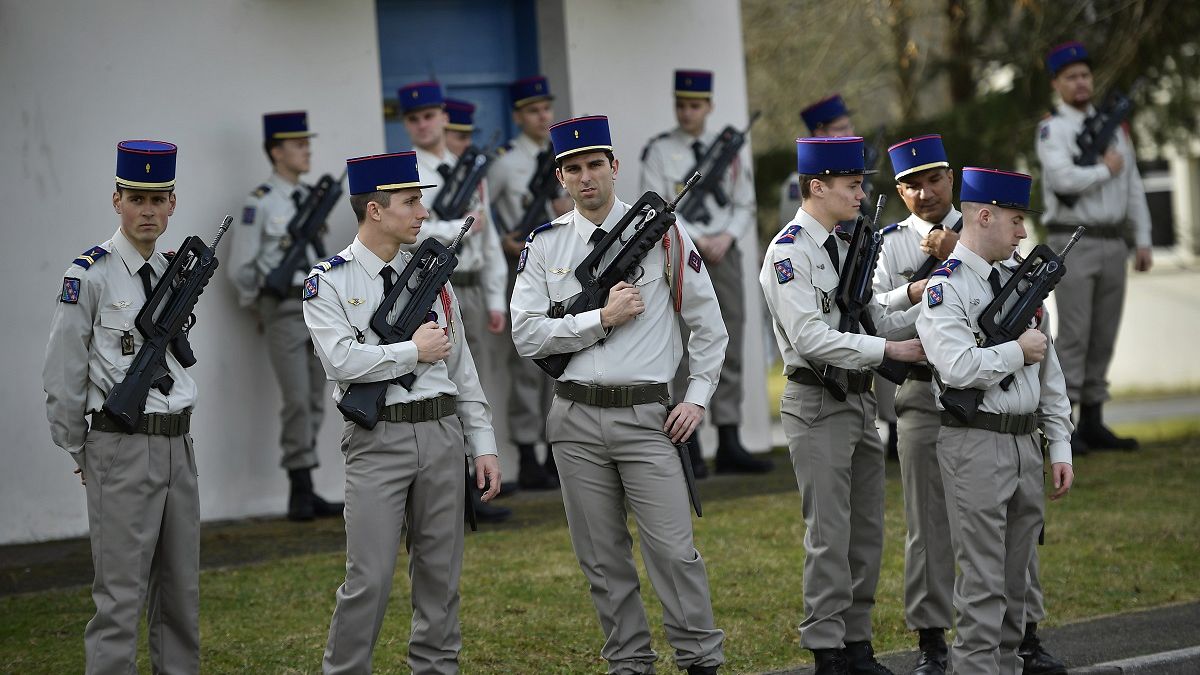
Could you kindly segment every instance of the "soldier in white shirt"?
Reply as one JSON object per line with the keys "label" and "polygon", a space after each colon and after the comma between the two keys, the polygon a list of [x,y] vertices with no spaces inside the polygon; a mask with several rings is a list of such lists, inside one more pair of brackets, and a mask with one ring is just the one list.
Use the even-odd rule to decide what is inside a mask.
{"label": "soldier in white shirt", "polygon": [[[749,162],[738,156],[721,179],[721,188],[728,197],[728,204],[722,208],[711,195],[691,194],[684,199],[703,198],[711,219],[707,222],[690,222],[680,217],[679,224],[687,230],[707,266],[720,306],[729,341],[718,387],[711,402],[710,420],[717,427],[719,439],[715,464],[717,473],[758,473],[770,471],[773,465],[770,460],[752,457],[741,444],[739,430],[741,421],[743,336],[745,325],[742,255],[739,243],[754,226],[756,209],[753,182]],[[678,193],[720,133],[705,127],[712,110],[713,73],[709,71],[677,70],[674,75],[675,114],[679,126],[652,138],[642,151],[641,191],[655,191],[669,200]],[[688,444],[698,479],[707,475],[699,444],[699,434],[693,434]],[[681,394],[686,387],[689,372],[683,367],[674,377],[674,389]]]}
{"label": "soldier in white shirt", "polygon": [[1103,423],[1102,406],[1109,398],[1107,374],[1112,359],[1124,301],[1128,259],[1132,242],[1135,271],[1146,272],[1152,267],[1150,215],[1131,139],[1124,129],[1117,129],[1113,144],[1102,152],[1099,162],[1088,167],[1074,164],[1081,152],[1076,140],[1087,117],[1095,113],[1090,58],[1083,44],[1071,41],[1055,47],[1046,58],[1052,86],[1061,99],[1053,114],[1038,126],[1037,153],[1041,166],[1046,225],[1051,246],[1060,249],[1078,226],[1087,226],[1087,233],[1074,247],[1067,273],[1054,291],[1059,314],[1057,346],[1072,403],[1079,406],[1079,422],[1071,441],[1076,454],[1092,449],[1137,450],[1137,439],[1118,437]]}
{"label": "soldier in white shirt", "polygon": [[[459,300],[448,283],[430,309],[429,319],[408,341],[384,345],[368,325],[381,300],[411,259],[401,246],[414,244],[427,216],[420,190],[431,187],[420,180],[414,152],[348,159],[347,170],[352,207],[359,220],[358,237],[339,254],[319,264],[304,284],[304,317],[338,401],[352,384],[388,381],[381,419],[373,430],[346,421],[341,448],[346,458],[346,580],[339,589],[324,658],[324,673],[370,672],[372,652],[382,626],[403,531],[409,530],[412,625],[409,641],[409,666],[417,673],[457,673],[461,638],[458,616],[464,514],[464,456],[474,457],[477,488],[485,489],[484,502],[498,494],[501,477],[489,409],[477,376],[465,334]],[[410,391],[393,381],[410,372],[417,377]],[[390,319],[411,297],[402,292]]]}
{"label": "soldier in white shirt", "polygon": [[[797,157],[802,203],[794,220],[769,247],[759,276],[788,378],[781,402],[782,419],[800,492],[805,523],[804,619],[800,626],[802,646],[813,651],[819,673],[890,673],[873,657],[871,615],[878,578],[883,539],[884,449],[875,426],[876,409],[870,368],[882,364],[884,357],[912,363],[924,357],[919,340],[913,339],[916,307],[896,313],[875,302],[867,304],[879,336],[840,331],[841,312],[836,302],[839,272],[849,252],[850,234],[836,229],[839,221],[855,218],[864,195],[861,186],[865,170],[862,138],[797,138]],[[839,401],[826,388],[820,375],[826,366],[848,370],[846,399]]]}
{"label": "soldier in white shirt", "polygon": [[71,454],[86,489],[91,550],[95,574],[91,592],[97,611],[85,628],[86,673],[123,673],[136,671],[138,626],[145,605],[151,666],[155,672],[199,673],[199,505],[196,462],[189,427],[197,392],[195,381],[170,350],[163,363],[172,382],[167,392],[151,387],[137,431],[128,434],[101,409],[113,388],[124,380],[144,340],[133,322],[170,263],[165,255],[154,251],[175,208],[176,145],[159,141],[137,140],[118,143],[114,207],[121,225],[109,240],[82,253],[67,269],[51,325],[43,376],[52,441]]}
{"label": "soldier in white shirt", "polygon": [[[509,85],[513,121],[522,132],[504,146],[489,170],[488,181],[498,228],[504,231],[501,241],[509,268],[508,293],[510,298],[516,276],[516,265],[528,234],[519,232],[517,226],[528,212],[542,224],[571,210],[573,205],[553,176],[554,167],[549,128],[554,116],[552,94],[545,76],[537,75],[515,81]],[[508,424],[510,436],[519,453],[519,485],[521,489],[540,490],[558,488],[558,481],[552,451],[546,446],[544,465],[537,455],[537,444],[545,442],[545,424],[553,394],[553,380],[530,361],[521,357],[512,347],[505,345],[505,352],[510,380],[508,402]],[[539,176],[554,190],[554,197],[538,206],[529,189],[539,167],[545,165],[550,174]]]}
{"label": "soldier in white shirt", "polygon": [[291,242],[287,229],[300,206],[308,199],[311,188],[300,180],[310,169],[311,155],[307,114],[303,111],[268,113],[263,116],[264,150],[272,166],[272,175],[246,198],[241,223],[230,232],[231,239],[228,274],[237,292],[240,306],[253,309],[267,341],[267,352],[280,389],[282,401],[280,443],[282,452],[281,465],[288,473],[290,485],[287,518],[305,522],[317,517],[340,516],[343,504],[329,502],[314,493],[311,472],[319,463],[315,447],[326,404],[326,379],[304,325],[300,302],[303,281],[312,265],[325,255],[324,247],[309,246],[304,266],[293,271],[291,286],[283,297],[276,297],[263,281],[279,266]]}
{"label": "soldier in white shirt", "polygon": [[[961,198],[965,226],[952,256],[935,271],[928,284],[917,326],[934,372],[934,394],[941,395],[947,388],[984,390],[979,410],[968,424],[943,411],[937,449],[958,570],[954,595],[957,614],[957,635],[952,650],[953,671],[961,675],[1022,673],[1023,663],[1018,651],[1023,639],[1029,566],[1043,518],[1042,449],[1035,432],[1040,430],[1048,445],[1055,500],[1072,487],[1070,406],[1055,351],[1039,326],[1032,326],[1015,341],[984,347],[978,319],[1013,271],[999,263],[1009,258],[1025,235],[1024,213],[1028,211],[1031,178],[1023,174],[967,167],[963,171]],[[1007,389],[1000,385],[1009,375],[1013,378]]]}
{"label": "soldier in white shirt", "polygon": [[[637,521],[644,561],[653,586],[662,603],[664,628],[678,667],[693,675],[714,673],[723,661],[723,631],[715,628],[705,565],[693,542],[688,491],[676,443],[682,443],[698,428],[717,383],[727,339],[705,263],[684,228],[676,226],[646,254],[636,279],[613,286],[604,307],[578,315],[564,314],[572,299],[583,290],[575,269],[631,207],[616,198],[614,190],[619,163],[613,156],[607,117],[591,116],[565,121],[550,127],[560,179],[577,208],[532,233],[521,256],[511,306],[514,342],[519,353],[528,359],[574,354],[558,380],[546,430],[559,468],[572,545],[587,580],[606,642],[601,652],[612,673],[651,673],[656,659],[641,597],[626,515],[629,508]],[[669,409],[668,385],[681,357],[680,318],[689,328],[690,381],[678,404]]]}

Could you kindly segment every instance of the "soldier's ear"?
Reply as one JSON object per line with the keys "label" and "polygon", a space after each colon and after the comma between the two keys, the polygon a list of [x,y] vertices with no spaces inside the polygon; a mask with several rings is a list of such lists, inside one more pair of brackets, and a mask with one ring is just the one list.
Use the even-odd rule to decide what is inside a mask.
{"label": "soldier's ear", "polygon": [[174,191],[171,191],[168,195],[169,205],[168,216],[172,216],[176,207],[176,195]]}
{"label": "soldier's ear", "polygon": [[619,160],[614,157],[611,163],[613,176],[615,178],[619,169]]}
{"label": "soldier's ear", "polygon": [[113,206],[115,213],[120,214],[121,212],[121,193],[119,190],[113,192],[112,200]]}

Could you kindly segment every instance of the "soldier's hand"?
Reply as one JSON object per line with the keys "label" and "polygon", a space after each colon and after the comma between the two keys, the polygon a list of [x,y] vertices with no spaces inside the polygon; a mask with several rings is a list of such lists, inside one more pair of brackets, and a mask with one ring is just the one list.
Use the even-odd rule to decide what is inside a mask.
{"label": "soldier's hand", "polygon": [[1072,486],[1074,481],[1073,468],[1071,464],[1061,462],[1052,464],[1051,471],[1055,490],[1050,496],[1051,500],[1056,500],[1068,493]]}
{"label": "soldier's hand", "polygon": [[1039,363],[1044,359],[1047,346],[1047,338],[1045,334],[1039,330],[1030,328],[1021,334],[1017,341],[1022,350],[1025,364],[1027,365]]}
{"label": "soldier's hand", "polygon": [[450,353],[450,342],[444,330],[439,327],[436,323],[431,321],[420,326],[413,335],[412,341],[418,349],[418,362],[427,363],[433,363],[447,358]]}
{"label": "soldier's hand", "polygon": [[72,472],[80,476],[81,485],[86,486],[86,478],[81,468],[77,468]]}
{"label": "soldier's hand", "polygon": [[907,293],[910,303],[915,304],[919,302],[921,297],[924,292],[928,282],[928,279],[922,279],[910,283],[907,288]]}
{"label": "soldier's hand", "polygon": [[502,248],[507,255],[514,258],[518,257],[525,244],[524,240],[518,236],[516,232],[511,232],[504,235],[501,239]]}
{"label": "soldier's hand", "polygon": [[482,230],[486,223],[486,215],[480,210],[476,210],[466,214],[475,218],[468,232],[473,233],[471,234],[477,233]]}
{"label": "soldier's hand", "polygon": [[610,328],[622,325],[644,312],[645,307],[637,287],[623,281],[616,284],[609,293],[607,303],[601,310],[601,323],[604,328]]}
{"label": "soldier's hand", "polygon": [[885,342],[884,356],[897,361],[909,363],[916,363],[925,360],[926,356],[919,338],[914,338],[909,340],[899,341],[889,341]]}
{"label": "soldier's hand", "polygon": [[475,473],[478,489],[483,492],[481,498],[483,502],[489,502],[500,493],[501,485],[501,469],[496,455],[483,455],[475,458]]}
{"label": "soldier's hand", "polygon": [[704,259],[712,264],[718,264],[722,261],[734,242],[733,236],[725,232],[711,236],[702,238],[705,244],[704,249],[702,252]]}
{"label": "soldier's hand", "polygon": [[504,331],[505,327],[505,315],[503,312],[496,310],[489,310],[488,315],[488,323],[487,327],[488,331],[494,334],[498,334]]}
{"label": "soldier's hand", "polygon": [[704,415],[704,408],[693,403],[683,402],[673,407],[664,425],[664,431],[671,439],[672,443],[682,443],[688,440],[702,422]]}
{"label": "soldier's hand", "polygon": [[1122,169],[1124,164],[1124,160],[1122,156],[1115,147],[1110,147],[1103,156],[1102,160],[1109,170],[1111,176],[1116,176]]}
{"label": "soldier's hand", "polygon": [[949,258],[958,241],[959,237],[958,233],[942,229],[932,230],[922,241],[920,245],[921,251],[927,255],[933,256],[941,260]]}
{"label": "soldier's hand", "polygon": [[1138,247],[1135,251],[1135,256],[1134,269],[1138,272],[1146,272],[1151,269],[1153,262],[1152,253],[1150,247]]}

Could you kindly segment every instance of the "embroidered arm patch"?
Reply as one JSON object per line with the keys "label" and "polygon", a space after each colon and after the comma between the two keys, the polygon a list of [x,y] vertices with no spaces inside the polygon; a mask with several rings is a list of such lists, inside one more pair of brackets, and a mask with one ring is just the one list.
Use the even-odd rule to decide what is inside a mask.
{"label": "embroidered arm patch", "polygon": [[942,303],[944,297],[941,283],[932,286],[927,289],[927,299],[929,307],[934,307]]}
{"label": "embroidered arm patch", "polygon": [[247,206],[243,208],[242,223],[248,225],[249,225],[254,223],[256,212],[256,208],[252,206]]}
{"label": "embroidered arm patch", "polygon": [[78,304],[80,293],[81,282],[78,278],[65,277],[60,298],[62,303],[73,304]]}
{"label": "embroidered arm patch", "polygon": [[306,301],[314,297],[317,297],[319,289],[319,275],[313,275],[305,279],[301,299]]}
{"label": "embroidered arm patch", "polygon": [[700,272],[702,267],[702,257],[694,250],[689,253],[688,264],[695,272]]}
{"label": "embroidered arm patch", "polygon": [[774,267],[777,277],[778,284],[784,284],[794,279],[794,270],[789,257],[774,263]]}
{"label": "embroidered arm patch", "polygon": [[516,268],[516,272],[518,273],[522,272],[525,267],[527,262],[528,252],[528,248],[526,247],[521,251]]}

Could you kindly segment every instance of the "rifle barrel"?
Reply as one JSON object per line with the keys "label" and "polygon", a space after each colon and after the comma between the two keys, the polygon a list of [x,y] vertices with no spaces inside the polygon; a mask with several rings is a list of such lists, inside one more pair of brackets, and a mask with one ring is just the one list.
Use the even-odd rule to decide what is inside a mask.
{"label": "rifle barrel", "polygon": [[1059,254],[1060,259],[1065,258],[1068,253],[1084,234],[1086,228],[1083,226],[1078,226],[1067,243]]}
{"label": "rifle barrel", "polygon": [[228,230],[233,221],[232,215],[226,215],[221,224],[218,231],[209,248],[214,251],[215,251],[218,244],[224,233]]}
{"label": "rifle barrel", "polygon": [[684,195],[702,178],[702,174],[699,172],[694,172],[691,178],[689,178],[675,198],[667,207],[665,211],[674,211],[677,205]]}

